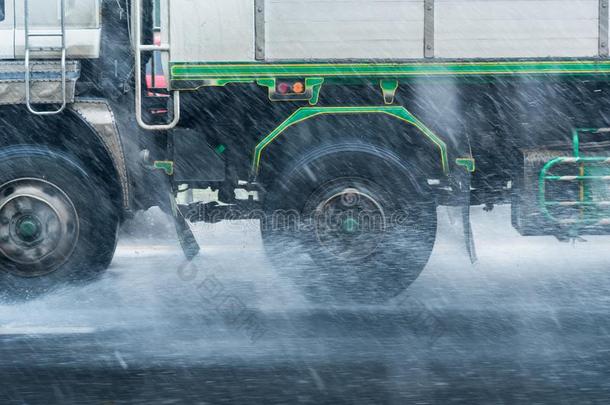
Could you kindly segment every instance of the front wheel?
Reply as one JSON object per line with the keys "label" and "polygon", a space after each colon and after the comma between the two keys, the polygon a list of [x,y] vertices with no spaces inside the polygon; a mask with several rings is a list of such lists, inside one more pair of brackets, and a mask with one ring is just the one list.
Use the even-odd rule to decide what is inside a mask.
{"label": "front wheel", "polygon": [[272,187],[266,198],[266,217],[262,224],[263,239],[269,256],[279,270],[292,276],[305,290],[308,296],[316,300],[353,301],[368,303],[379,303],[400,294],[418,277],[429,259],[436,238],[436,203],[431,194],[417,185],[409,172],[393,161],[361,153],[347,152],[324,157],[302,164],[291,170]]}
{"label": "front wheel", "polygon": [[85,170],[83,165],[73,158],[49,151],[31,148],[20,148],[0,151],[0,297],[4,299],[17,300],[32,298],[69,282],[87,280],[109,266],[116,245],[119,216],[107,192],[96,177]]}

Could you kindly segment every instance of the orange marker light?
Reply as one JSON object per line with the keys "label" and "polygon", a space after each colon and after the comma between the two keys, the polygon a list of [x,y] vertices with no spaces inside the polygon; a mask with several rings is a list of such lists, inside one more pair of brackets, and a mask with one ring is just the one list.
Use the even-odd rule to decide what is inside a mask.
{"label": "orange marker light", "polygon": [[305,90],[304,84],[301,82],[295,82],[292,88],[293,93],[300,94],[304,92]]}

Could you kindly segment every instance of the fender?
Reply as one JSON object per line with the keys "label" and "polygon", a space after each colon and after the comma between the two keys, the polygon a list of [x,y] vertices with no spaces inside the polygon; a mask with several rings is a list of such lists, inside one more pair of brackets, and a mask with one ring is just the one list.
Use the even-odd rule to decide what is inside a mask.
{"label": "fender", "polygon": [[129,210],[131,206],[132,194],[126,162],[124,150],[119,130],[116,124],[115,117],[108,103],[102,99],[77,99],[76,102],[70,105],[69,109],[77,115],[92,131],[101,142],[110,156],[117,174],[118,174],[122,193],[122,202],[124,210]]}
{"label": "fender", "polygon": [[382,114],[407,123],[413,126],[430,142],[437,148],[439,156],[440,165],[444,174],[448,175],[449,169],[447,144],[405,108],[401,106],[373,106],[369,107],[304,107],[297,110],[266,137],[257,144],[254,151],[251,171],[251,175],[254,179],[258,174],[263,151],[289,128],[315,117],[323,115],[351,115]]}

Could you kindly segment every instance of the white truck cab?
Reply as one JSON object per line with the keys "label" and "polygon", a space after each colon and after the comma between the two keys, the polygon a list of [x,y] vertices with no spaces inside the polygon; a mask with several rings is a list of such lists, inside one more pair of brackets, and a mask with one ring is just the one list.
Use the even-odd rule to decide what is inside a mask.
{"label": "white truck cab", "polygon": [[[47,114],[60,112],[73,100],[75,84],[80,71],[77,59],[92,59],[100,57],[101,37],[101,0],[0,0],[0,104],[26,103],[32,113]],[[60,104],[59,109],[36,109],[32,104]]]}
{"label": "white truck cab", "polygon": [[0,59],[14,59],[14,29],[13,0],[0,0]]}
{"label": "white truck cab", "polygon": [[[25,32],[26,18],[25,7],[28,7],[28,24],[31,48],[59,48],[61,40],[62,6],[62,0],[30,0],[26,1],[8,0],[0,0],[0,59],[22,59],[25,55]],[[63,0],[65,8],[65,36],[66,56],[70,58],[99,58],[101,32],[100,9],[100,0]]]}

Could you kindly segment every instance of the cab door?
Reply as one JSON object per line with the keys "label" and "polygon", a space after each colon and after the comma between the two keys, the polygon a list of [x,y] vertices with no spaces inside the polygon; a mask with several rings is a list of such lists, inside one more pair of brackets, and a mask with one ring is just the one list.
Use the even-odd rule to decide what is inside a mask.
{"label": "cab door", "polygon": [[0,0],[0,59],[14,59],[14,0]]}

